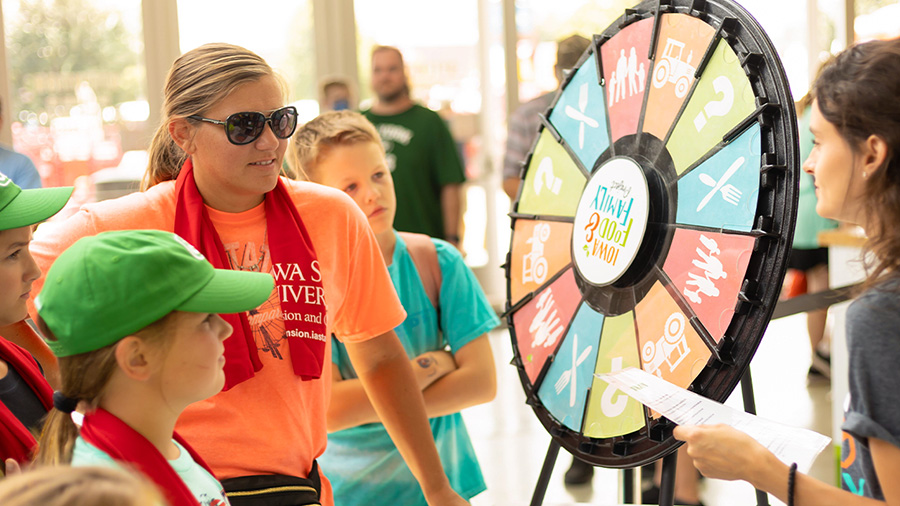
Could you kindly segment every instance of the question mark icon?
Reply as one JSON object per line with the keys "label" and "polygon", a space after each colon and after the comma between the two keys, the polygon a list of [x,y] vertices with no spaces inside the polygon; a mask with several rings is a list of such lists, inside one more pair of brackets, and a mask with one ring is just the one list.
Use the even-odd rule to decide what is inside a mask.
{"label": "question mark icon", "polygon": [[553,172],[553,165],[551,157],[545,157],[539,165],[534,180],[534,190],[536,195],[540,195],[541,189],[544,184],[553,193],[558,195],[561,187],[562,179],[555,176]]}
{"label": "question mark icon", "polygon": [[700,112],[694,120],[694,124],[698,133],[706,124],[708,119],[717,116],[723,116],[731,110],[734,102],[734,89],[730,80],[725,76],[719,76],[713,82],[713,88],[717,95],[723,95],[722,99],[711,101],[705,105],[703,111]]}

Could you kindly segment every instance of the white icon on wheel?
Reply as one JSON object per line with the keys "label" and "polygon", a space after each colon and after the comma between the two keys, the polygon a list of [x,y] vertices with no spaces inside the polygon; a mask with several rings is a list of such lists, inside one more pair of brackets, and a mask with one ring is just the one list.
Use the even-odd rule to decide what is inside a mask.
{"label": "white icon on wheel", "polygon": [[682,60],[683,51],[685,47],[684,43],[674,39],[668,38],[661,57],[653,72],[653,85],[657,88],[661,88],[668,83],[675,83],[675,96],[682,99],[687,93],[693,81],[696,68],[690,64],[693,54],[691,50],[686,59]]}
{"label": "white icon on wheel", "polygon": [[[702,276],[692,272],[688,272],[689,280],[685,282],[686,286],[683,290],[683,294],[694,304],[702,304],[701,294],[710,297],[718,297],[720,292],[714,281],[715,280],[728,278],[722,263],[718,257],[721,253],[716,241],[701,234],[699,239],[707,251],[700,248],[694,249],[699,257],[692,260],[692,264],[703,271]],[[690,290],[688,286],[694,286],[695,290]]]}
{"label": "white icon on wheel", "polygon": [[544,245],[551,234],[550,225],[545,223],[539,223],[534,228],[533,235],[525,243],[531,245],[531,251],[523,256],[523,283],[534,282],[539,284],[544,282],[547,276],[548,270],[548,263],[544,255]]}
{"label": "white icon on wheel", "polygon": [[557,311],[554,307],[555,300],[553,299],[552,290],[553,289],[549,288],[541,294],[536,305],[538,311],[535,315],[529,327],[529,332],[533,335],[532,348],[536,348],[540,346],[547,347],[553,346],[559,336],[564,330],[564,326],[560,324],[560,319],[557,315]]}
{"label": "white icon on wheel", "polygon": [[573,334],[574,341],[572,351],[572,365],[570,369],[565,370],[555,384],[555,390],[557,394],[562,393],[566,386],[570,386],[570,393],[569,406],[574,407],[576,399],[577,385],[577,369],[588,357],[593,347],[590,345],[585,348],[580,355],[577,354],[578,344],[578,338],[577,334]]}
{"label": "white icon on wheel", "polygon": [[588,116],[585,113],[589,100],[589,92],[588,83],[583,83],[579,89],[579,94],[578,109],[566,104],[565,111],[566,115],[570,118],[579,121],[579,149],[583,149],[584,145],[585,125],[595,128],[599,128],[599,122],[595,119]]}
{"label": "white icon on wheel", "polygon": [[726,184],[729,180],[745,162],[745,158],[742,156],[735,160],[720,179],[716,180],[708,174],[704,173],[699,173],[699,178],[702,183],[712,188],[712,189],[701,201],[697,208],[697,212],[701,211],[716,194],[717,192],[721,192],[724,201],[733,205],[737,206],[741,200],[742,193],[738,188],[730,184]]}
{"label": "white icon on wheel", "polygon": [[638,66],[637,57],[637,53],[635,47],[630,47],[630,53],[627,57],[623,48],[619,56],[616,68],[611,74],[608,85],[609,87],[609,101],[611,107],[627,97],[631,97],[644,91],[646,70],[642,61]]}
{"label": "white icon on wheel", "polygon": [[666,364],[670,373],[674,371],[691,351],[684,336],[686,321],[684,315],[676,312],[670,315],[665,324],[662,335],[658,340],[645,343],[642,349],[642,360],[644,364],[644,371],[662,377],[661,367]]}

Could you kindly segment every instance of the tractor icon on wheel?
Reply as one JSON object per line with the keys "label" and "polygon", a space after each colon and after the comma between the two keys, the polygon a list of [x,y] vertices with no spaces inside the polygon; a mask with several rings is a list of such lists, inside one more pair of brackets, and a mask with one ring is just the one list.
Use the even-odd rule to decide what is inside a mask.
{"label": "tractor icon on wheel", "polygon": [[548,273],[548,263],[544,255],[544,244],[549,238],[551,232],[550,225],[544,223],[540,223],[535,226],[532,237],[527,240],[525,244],[531,244],[532,250],[523,257],[523,282],[528,282],[543,283]]}
{"label": "tractor icon on wheel", "polygon": [[682,99],[687,93],[693,81],[696,68],[690,64],[694,52],[690,51],[685,61],[681,59],[686,44],[668,37],[660,60],[656,64],[653,74],[653,85],[657,88],[661,88],[667,83],[675,83],[675,96]]}
{"label": "tractor icon on wheel", "polygon": [[684,333],[686,326],[686,318],[680,313],[673,313],[668,318],[665,324],[663,334],[657,341],[647,341],[642,348],[642,355],[643,369],[648,373],[663,377],[661,368],[664,364],[668,366],[668,372],[672,374],[690,352]]}

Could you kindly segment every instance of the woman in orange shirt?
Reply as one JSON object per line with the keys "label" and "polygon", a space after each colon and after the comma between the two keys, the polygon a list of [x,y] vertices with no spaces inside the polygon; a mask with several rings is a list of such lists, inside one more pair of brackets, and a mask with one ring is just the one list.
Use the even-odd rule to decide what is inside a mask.
{"label": "woman in orange shirt", "polygon": [[152,228],[176,232],[200,250],[217,267],[273,273],[277,282],[269,301],[241,316],[226,316],[235,333],[226,342],[225,391],[186,408],[175,429],[195,447],[222,481],[234,506],[244,500],[264,505],[262,490],[286,486],[300,494],[315,488],[314,501],[332,505],[330,484],[319,474],[315,461],[326,445],[325,415],[330,394],[331,367],[323,367],[331,353],[328,335],[341,336],[371,400],[432,504],[465,504],[450,488],[434,446],[421,397],[404,351],[393,330],[405,317],[364,216],[349,198],[336,190],[280,177],[284,154],[297,122],[297,110],[286,105],[283,82],[262,58],[243,48],[228,44],[209,44],[187,52],[174,62],[165,85],[164,118],[152,142],[144,192],[87,206],[34,245],[35,258],[43,268],[79,237],[113,229]]}

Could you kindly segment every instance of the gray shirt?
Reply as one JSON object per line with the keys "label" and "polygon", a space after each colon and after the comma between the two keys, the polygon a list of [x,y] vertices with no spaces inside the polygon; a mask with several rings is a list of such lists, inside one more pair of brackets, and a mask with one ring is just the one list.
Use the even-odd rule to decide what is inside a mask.
{"label": "gray shirt", "polygon": [[841,487],[857,495],[884,500],[881,487],[873,464],[869,447],[869,438],[875,438],[900,447],[900,362],[900,281],[891,281],[865,293],[848,307],[846,329],[849,357],[849,392],[844,405],[845,419],[842,428]]}

